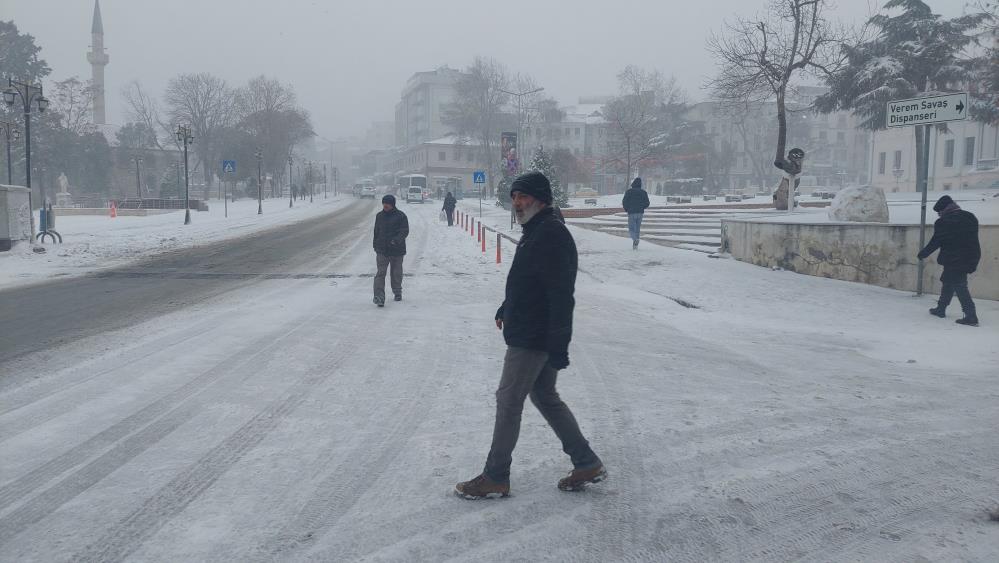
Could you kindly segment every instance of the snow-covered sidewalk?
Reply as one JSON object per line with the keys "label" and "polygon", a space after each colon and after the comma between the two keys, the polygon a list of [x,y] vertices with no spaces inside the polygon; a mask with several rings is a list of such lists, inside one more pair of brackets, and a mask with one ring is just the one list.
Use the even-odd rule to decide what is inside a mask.
{"label": "snow-covered sidewalk", "polygon": [[0,290],[54,278],[87,274],[99,270],[119,266],[163,252],[230,239],[319,216],[336,210],[357,200],[349,195],[330,196],[325,200],[320,193],[313,203],[298,199],[290,209],[286,198],[264,199],[262,215],[258,215],[258,202],[254,199],[242,199],[228,204],[228,218],[223,201],[209,200],[209,212],[191,212],[192,223],[184,226],[184,210],[148,216],[58,216],[56,226],[65,241],[61,244],[45,243],[45,254],[35,254],[28,243],[17,244],[10,252],[0,252]]}

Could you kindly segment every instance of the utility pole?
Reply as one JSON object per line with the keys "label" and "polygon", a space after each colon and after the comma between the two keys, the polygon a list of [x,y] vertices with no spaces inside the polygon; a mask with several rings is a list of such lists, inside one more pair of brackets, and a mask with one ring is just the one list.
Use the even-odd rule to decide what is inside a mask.
{"label": "utility pole", "polygon": [[179,125],[176,133],[176,137],[179,142],[183,143],[184,151],[185,188],[185,217],[184,224],[187,225],[191,223],[189,196],[189,171],[188,148],[194,139],[191,134],[191,130],[189,126]]}

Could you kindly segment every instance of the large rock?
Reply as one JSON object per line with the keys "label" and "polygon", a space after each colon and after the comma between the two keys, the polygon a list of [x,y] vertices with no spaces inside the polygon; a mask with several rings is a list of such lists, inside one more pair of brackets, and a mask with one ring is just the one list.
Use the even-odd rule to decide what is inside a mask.
{"label": "large rock", "polygon": [[841,222],[862,222],[889,223],[889,211],[885,195],[882,189],[868,186],[845,188],[839,191],[833,200],[828,211],[829,220]]}

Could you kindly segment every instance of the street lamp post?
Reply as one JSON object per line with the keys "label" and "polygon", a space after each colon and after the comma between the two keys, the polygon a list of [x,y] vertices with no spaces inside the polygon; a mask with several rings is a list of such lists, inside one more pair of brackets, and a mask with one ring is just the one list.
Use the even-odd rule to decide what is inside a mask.
{"label": "street lamp post", "polygon": [[15,123],[0,120],[0,131],[2,131],[6,141],[7,173],[7,183],[8,185],[12,184],[12,168],[11,145],[11,140],[15,141],[19,140],[20,134],[19,130],[15,128]]}
{"label": "street lamp post", "polygon": [[293,208],[293,192],[292,188],[293,174],[293,158],[290,154],[287,159],[289,167],[289,208]]}
{"label": "street lamp post", "polygon": [[140,172],[140,166],[143,162],[143,158],[136,156],[131,159],[136,165],[136,182],[137,196],[140,200],[142,197],[141,189]]}
{"label": "street lamp post", "polygon": [[185,217],[184,224],[187,225],[191,223],[189,196],[189,171],[188,148],[194,139],[191,134],[191,130],[189,126],[179,125],[176,132],[176,137],[179,142],[183,143],[184,151],[185,201]]}
{"label": "street lamp post", "polygon": [[310,195],[310,203],[314,203],[313,196],[314,190],[312,170],[313,161],[306,161],[306,169],[307,167],[306,176],[306,183],[308,184]]}
{"label": "street lamp post", "polygon": [[263,156],[262,151],[259,147],[255,153],[258,165],[258,215],[262,214],[262,158]]}
{"label": "street lamp post", "polygon": [[324,199],[327,199],[328,180],[327,173],[327,167],[325,162],[323,165],[323,171],[324,195]]}
{"label": "street lamp post", "polygon": [[[48,99],[44,97],[42,86],[16,81],[9,77],[8,82],[8,88],[3,91],[4,102],[9,106],[13,106],[18,96],[23,103],[25,142],[25,186],[29,191],[29,212],[31,209],[31,173],[30,150],[30,122],[31,106],[34,101],[39,112],[44,112],[48,105]],[[33,214],[29,213],[30,218],[32,241],[34,237],[34,225]]]}

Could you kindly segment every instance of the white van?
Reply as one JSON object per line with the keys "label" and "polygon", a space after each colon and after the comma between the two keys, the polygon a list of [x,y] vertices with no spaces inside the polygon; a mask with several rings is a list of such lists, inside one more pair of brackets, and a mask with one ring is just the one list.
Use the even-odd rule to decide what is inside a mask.
{"label": "white van", "polygon": [[406,195],[406,203],[424,203],[424,196],[423,189],[419,186],[411,186],[407,188]]}

